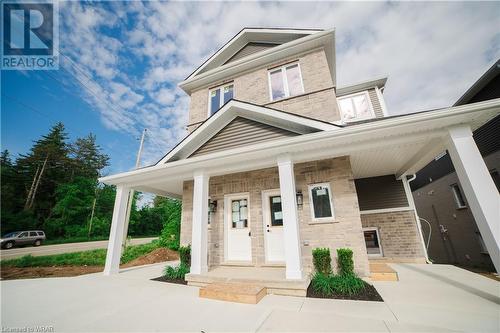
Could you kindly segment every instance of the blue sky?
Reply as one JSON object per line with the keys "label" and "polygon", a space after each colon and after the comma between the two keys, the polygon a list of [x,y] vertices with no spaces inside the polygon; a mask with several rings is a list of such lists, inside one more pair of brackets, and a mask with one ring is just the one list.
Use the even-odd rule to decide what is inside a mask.
{"label": "blue sky", "polygon": [[450,105],[485,71],[500,57],[500,3],[383,3],[379,2],[323,3],[149,2],[90,2],[64,1],[60,3],[60,46],[62,54],[59,71],[2,71],[1,131],[2,149],[9,149],[15,156],[28,150],[32,142],[47,131],[57,121],[63,121],[72,139],[93,132],[103,149],[111,158],[111,165],[104,174],[129,170],[133,167],[141,130],[148,127],[142,165],[154,163],[184,136],[189,103],[188,98],[176,85],[225,42],[245,26],[309,28],[336,28],[338,85],[342,85],[385,76],[389,78],[385,93],[390,114],[400,114]]}

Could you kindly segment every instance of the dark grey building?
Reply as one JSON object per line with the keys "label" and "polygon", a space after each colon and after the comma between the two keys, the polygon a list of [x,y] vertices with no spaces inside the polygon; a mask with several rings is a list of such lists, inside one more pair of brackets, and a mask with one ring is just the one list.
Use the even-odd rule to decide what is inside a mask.
{"label": "dark grey building", "polygon": [[[449,155],[447,152],[443,152],[417,173],[416,179],[410,183],[417,211],[419,216],[429,222],[431,231],[426,223],[422,223],[422,227],[425,241],[431,235],[428,251],[429,258],[435,263],[442,263],[455,264],[467,267],[478,268],[494,271],[493,265],[471,212]],[[498,189],[500,190],[500,115],[474,131],[474,138],[483,158]],[[478,102],[496,98],[500,98],[500,59],[453,105],[456,106]]]}

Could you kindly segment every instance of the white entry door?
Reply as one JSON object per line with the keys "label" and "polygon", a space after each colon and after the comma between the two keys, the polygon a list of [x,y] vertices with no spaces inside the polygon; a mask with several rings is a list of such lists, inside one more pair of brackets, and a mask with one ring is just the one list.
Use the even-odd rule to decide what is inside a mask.
{"label": "white entry door", "polygon": [[249,262],[252,260],[251,249],[251,237],[249,211],[249,198],[248,194],[239,194],[237,195],[229,195],[225,196],[225,220],[226,240],[225,255],[226,261],[245,261]]}
{"label": "white entry door", "polygon": [[271,190],[269,191],[264,191],[262,196],[263,208],[264,237],[265,239],[265,254],[266,262],[271,263],[284,263],[285,261],[284,243],[283,236],[283,221],[281,199],[281,195],[279,190]]}

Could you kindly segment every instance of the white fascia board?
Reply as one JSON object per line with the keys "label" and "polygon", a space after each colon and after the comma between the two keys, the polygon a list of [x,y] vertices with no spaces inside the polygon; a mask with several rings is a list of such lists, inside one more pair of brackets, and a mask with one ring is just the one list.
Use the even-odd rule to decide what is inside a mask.
{"label": "white fascia board", "polygon": [[387,77],[384,77],[376,79],[348,85],[346,86],[338,87],[336,91],[336,95],[339,97],[366,90],[376,87],[380,89],[384,88],[387,81]]}
{"label": "white fascia board", "polygon": [[[336,125],[330,124],[278,111],[264,107],[246,103],[235,100],[231,100],[212,116],[208,119],[190,135],[173,149],[163,158],[157,164],[165,163],[174,156],[180,153],[179,158],[185,158],[193,152],[235,118],[239,116],[268,124],[277,127],[289,130],[301,134],[308,133],[313,129],[324,131],[340,129]],[[187,151],[182,153],[182,149]]]}
{"label": "white fascia board", "polygon": [[327,55],[327,59],[333,82],[336,83],[335,64],[334,29],[315,33],[277,46],[264,51],[258,52],[243,58],[218,67],[188,78],[179,84],[180,89],[181,87],[189,96],[193,90],[204,85],[209,85],[213,82],[236,75],[238,73],[258,67],[308,50],[312,50],[319,47],[324,47]]}
{"label": "white fascia board", "polygon": [[[334,131],[325,131],[272,141],[225,151],[185,159],[100,178],[101,182],[108,184],[132,184],[143,181],[155,182],[160,177],[181,177],[192,178],[193,170],[216,168],[222,174],[233,171],[231,163],[243,169],[249,170],[267,165],[276,165],[276,156],[285,153],[290,153],[294,158],[302,154],[309,159],[313,159],[317,156],[322,158],[326,155],[336,153],[349,154],[350,150],[362,149],[356,146],[362,145],[365,147],[386,146],[391,143],[396,143],[399,138],[406,140],[421,140],[430,137],[429,132],[442,133],[444,128],[458,124],[470,124],[477,128],[500,113],[500,98],[483,102],[413,114],[401,117],[385,118],[372,122],[355,125]],[[410,130],[416,131],[421,130],[421,134],[409,135]],[[321,148],[328,145],[328,152]]]}
{"label": "white fascia board", "polygon": [[322,30],[311,30],[289,29],[268,29],[248,28],[244,28],[235,36],[229,40],[226,44],[210,57],[198,68],[190,75],[186,78],[185,82],[193,78],[201,72],[216,59],[221,55],[228,52],[229,58],[236,53],[247,43],[251,41],[246,36],[253,33],[258,34],[286,34],[309,35],[324,31]]}

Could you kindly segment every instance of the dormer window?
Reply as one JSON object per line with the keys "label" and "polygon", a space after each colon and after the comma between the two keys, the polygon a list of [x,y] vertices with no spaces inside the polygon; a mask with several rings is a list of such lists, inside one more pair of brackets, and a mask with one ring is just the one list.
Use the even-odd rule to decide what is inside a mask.
{"label": "dormer window", "polygon": [[290,64],[277,68],[272,69],[268,71],[269,77],[269,81],[270,93],[271,101],[275,101],[281,99],[297,95],[304,93],[304,90],[301,73],[299,63]]}
{"label": "dormer window", "polygon": [[374,118],[375,116],[372,106],[370,102],[368,93],[365,90],[364,92],[353,94],[347,96],[339,97],[338,101],[340,108],[342,120],[344,122],[349,122],[362,120]]}
{"label": "dormer window", "polygon": [[220,109],[226,102],[233,98],[233,93],[234,87],[232,83],[215,88],[209,90],[209,116],[210,116]]}

